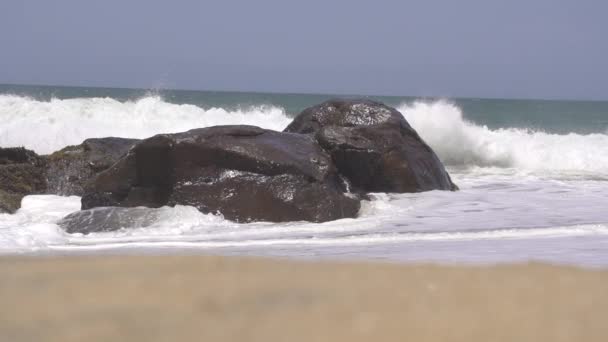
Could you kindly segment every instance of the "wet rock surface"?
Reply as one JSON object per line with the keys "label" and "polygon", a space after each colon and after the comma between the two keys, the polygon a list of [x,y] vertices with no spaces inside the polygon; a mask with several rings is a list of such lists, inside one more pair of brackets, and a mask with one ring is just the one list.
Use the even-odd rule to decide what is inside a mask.
{"label": "wet rock surface", "polygon": [[331,100],[306,109],[296,117],[292,123],[286,128],[285,132],[308,134],[314,137],[331,156],[340,174],[344,175],[357,190],[365,192],[416,192],[432,190],[457,190],[456,186],[451,180],[443,165],[431,148],[426,144],[398,111],[381,103],[368,100]]}
{"label": "wet rock surface", "polygon": [[32,151],[20,148],[0,148],[0,213],[13,213],[21,207],[21,199],[26,195],[44,192],[47,185],[45,175],[45,170],[46,164],[44,159]]}
{"label": "wet rock surface", "polygon": [[189,204],[204,213],[221,214],[227,219],[239,222],[265,221],[278,222],[303,220],[317,222],[356,217],[360,207],[360,201],[369,192],[410,192],[457,189],[437,156],[396,109],[370,100],[331,100],[303,110],[282,133],[251,126],[219,126],[197,129],[175,134],[162,134],[143,140],[115,138],[88,139],[79,145],[67,147],[48,156],[40,156],[23,148],[0,148],[0,212],[14,213],[19,207],[23,196],[33,194],[81,195],[82,211],[70,215],[60,222],[67,231],[85,233],[116,230],[125,227],[145,227],[155,219],[154,210],[146,209]]}
{"label": "wet rock surface", "polygon": [[81,233],[86,234],[96,232],[103,232],[116,231],[125,228],[142,228],[149,227],[157,221],[161,214],[160,209],[142,208],[103,207],[102,207],[86,210],[82,210],[68,215],[57,223],[69,233]]}
{"label": "wet rock surface", "polygon": [[281,222],[302,220],[320,222],[356,216],[360,206],[359,200],[346,192],[346,186],[338,174],[329,155],[308,135],[275,132],[251,126],[216,126],[175,134],[158,135],[142,141],[136,145],[117,163],[109,169],[99,174],[86,191],[82,199],[82,209],[104,206],[115,206],[130,207],[140,206],[155,207],[180,204],[193,206],[205,213],[220,213],[227,219],[240,222],[263,221]]}
{"label": "wet rock surface", "polygon": [[47,193],[56,195],[69,196],[73,195],[82,196],[84,192],[84,187],[86,183],[96,177],[97,174],[107,169],[122,157],[139,140],[109,137],[110,138],[99,138],[87,139],[81,145],[70,146],[46,156],[47,162],[47,171],[46,171],[48,186]]}

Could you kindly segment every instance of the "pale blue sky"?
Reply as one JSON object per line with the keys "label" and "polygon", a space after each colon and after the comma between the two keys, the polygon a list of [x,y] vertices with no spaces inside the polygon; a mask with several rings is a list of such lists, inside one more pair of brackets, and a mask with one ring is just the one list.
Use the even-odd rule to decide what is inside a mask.
{"label": "pale blue sky", "polygon": [[551,0],[371,1],[270,0],[248,1],[206,1],[184,0],[163,1],[115,0],[1,0],[0,8],[0,83],[47,84],[261,91],[443,96],[608,99],[608,1]]}

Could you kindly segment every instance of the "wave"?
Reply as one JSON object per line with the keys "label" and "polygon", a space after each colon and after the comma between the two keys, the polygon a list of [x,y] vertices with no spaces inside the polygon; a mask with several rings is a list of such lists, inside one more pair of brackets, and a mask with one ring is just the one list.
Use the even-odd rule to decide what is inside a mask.
{"label": "wave", "polygon": [[430,103],[418,101],[400,105],[398,109],[421,136],[436,152],[445,164],[453,166],[470,166],[512,168],[533,171],[566,171],[588,173],[608,173],[608,134],[554,134],[526,129],[511,128],[493,129],[465,120],[461,109],[448,101],[441,100]]}
{"label": "wave", "polygon": [[[137,100],[123,102],[110,98],[88,98],[37,100],[28,97],[12,95],[0,95],[0,147],[23,146],[42,154],[50,153],[69,145],[78,144],[88,138],[112,136],[130,138],[146,138],[159,133],[171,133],[215,125],[248,124],[281,131],[292,120],[282,107],[263,105],[231,110],[223,108],[203,108],[188,104],[175,104],[164,101],[160,96],[147,96]],[[526,129],[513,128],[493,129],[465,120],[461,108],[445,100],[432,102],[417,101],[400,105],[398,109],[448,166],[511,168],[524,171],[548,171],[593,174],[608,174],[608,134],[554,134]]]}
{"label": "wave", "polygon": [[248,124],[281,131],[291,120],[282,108],[271,106],[255,106],[244,109],[228,110],[221,108],[204,109],[195,105],[167,103],[160,96],[149,96],[133,101],[121,102],[111,98],[93,98],[53,99],[49,101],[39,101],[27,97],[10,95],[0,95],[0,147],[23,146],[42,154],[50,153],[69,145],[79,144],[87,138],[112,136],[130,138],[146,138],[159,133],[174,133],[208,126],[234,124]]}

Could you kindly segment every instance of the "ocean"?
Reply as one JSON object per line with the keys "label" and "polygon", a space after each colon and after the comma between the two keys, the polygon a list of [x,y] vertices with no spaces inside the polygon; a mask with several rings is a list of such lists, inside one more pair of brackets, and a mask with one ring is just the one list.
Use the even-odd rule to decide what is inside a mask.
{"label": "ocean", "polygon": [[[368,96],[398,109],[440,157],[460,190],[456,192],[435,191],[409,194],[374,193],[363,205],[358,217],[323,223],[294,222],[237,224],[215,215],[206,215],[189,206],[163,207],[154,224],[145,228],[128,227],[116,232],[85,235],[65,233],[56,223],[64,216],[80,209],[80,198],[45,195],[26,196],[18,213],[0,215],[0,254],[55,255],[98,253],[141,254],[187,253],[264,256],[313,259],[414,261],[476,264],[537,261],[593,267],[608,267],[608,102],[445,98],[383,97]],[[118,137],[145,138],[158,133],[170,133],[214,125],[247,124],[281,131],[302,109],[334,97],[362,97],[348,96],[164,90],[0,85],[0,147],[23,146],[40,154],[46,154],[93,137]]]}

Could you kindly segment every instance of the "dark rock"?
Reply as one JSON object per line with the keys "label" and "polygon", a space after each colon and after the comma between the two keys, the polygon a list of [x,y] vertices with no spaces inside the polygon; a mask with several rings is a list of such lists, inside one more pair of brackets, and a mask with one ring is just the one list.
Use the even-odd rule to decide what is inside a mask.
{"label": "dark rock", "polygon": [[159,218],[161,209],[139,208],[105,207],[86,210],[82,210],[68,215],[57,223],[69,233],[79,233],[86,234],[96,232],[106,232],[119,230],[125,228],[142,228],[147,227],[155,223]]}
{"label": "dark rock", "polygon": [[329,155],[319,147],[312,137],[305,135],[275,132],[251,126],[215,126],[176,134],[158,135],[138,143],[128,153],[109,169],[99,174],[86,191],[82,199],[82,208],[87,209],[100,206],[112,206],[131,207],[139,206],[156,207],[180,204],[193,206],[205,213],[222,213],[225,218],[241,222],[260,221],[291,221],[302,220],[318,222],[356,216],[360,206],[359,200],[345,193],[345,183],[338,175]]}
{"label": "dark rock", "polygon": [[52,194],[66,196],[76,195],[81,197],[84,192],[84,185],[95,177],[98,173],[107,169],[122,157],[139,140],[109,137],[110,138],[95,138],[85,140],[82,144],[68,147],[47,156],[47,178],[48,184],[47,193]]}
{"label": "dark rock", "polygon": [[82,196],[83,192],[83,186],[100,172],[108,168],[113,164],[133,146],[139,140],[116,138],[87,139],[80,145],[67,147],[48,156],[39,156],[35,152],[21,148],[0,148],[0,212],[14,213],[20,207],[22,198],[27,195],[37,194],[74,195]]}
{"label": "dark rock", "polygon": [[22,198],[27,195],[44,192],[46,188],[45,169],[45,160],[32,151],[20,147],[18,148],[0,148],[0,212],[9,213],[13,213],[20,208]]}
{"label": "dark rock", "polygon": [[0,189],[0,213],[13,213],[17,211],[21,206],[21,200],[26,195],[20,194],[10,193]]}
{"label": "dark rock", "polygon": [[329,152],[340,174],[344,175],[359,191],[370,192],[415,192],[433,190],[457,190],[438,157],[397,110],[381,103],[368,100],[332,100],[306,109],[284,130],[287,132],[313,135],[322,147]]}
{"label": "dark rock", "polygon": [[6,165],[27,164],[34,165],[38,166],[43,165],[41,158],[35,152],[26,149],[22,147],[13,147],[9,148],[0,148],[0,165]]}

